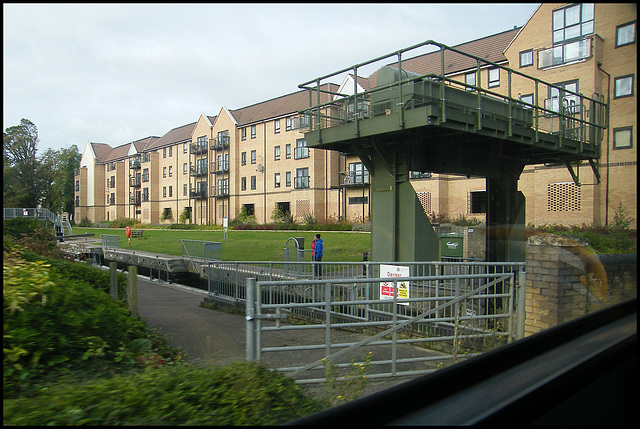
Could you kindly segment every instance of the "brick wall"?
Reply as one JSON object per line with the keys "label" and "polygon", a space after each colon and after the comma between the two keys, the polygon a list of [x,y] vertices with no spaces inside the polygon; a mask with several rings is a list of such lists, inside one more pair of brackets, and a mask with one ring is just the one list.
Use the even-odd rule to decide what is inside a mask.
{"label": "brick wall", "polygon": [[637,296],[637,255],[599,256],[591,251],[586,242],[578,238],[546,234],[531,236],[527,241],[526,251],[527,255],[526,278],[526,305],[525,336],[531,335],[546,329],[579,317],[602,308]]}

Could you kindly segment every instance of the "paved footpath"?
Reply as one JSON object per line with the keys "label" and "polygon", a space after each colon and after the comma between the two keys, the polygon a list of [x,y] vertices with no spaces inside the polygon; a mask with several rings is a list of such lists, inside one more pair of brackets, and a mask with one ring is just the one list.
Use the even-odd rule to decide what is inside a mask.
{"label": "paved footpath", "polygon": [[[138,275],[138,307],[140,317],[147,322],[150,327],[169,337],[171,344],[186,351],[189,363],[206,365],[217,364],[222,365],[246,360],[246,323],[244,315],[230,313],[204,308],[200,306],[208,292],[202,290],[176,284],[169,284],[149,281],[147,277]],[[308,360],[305,351],[288,355],[266,356],[262,360],[268,367],[297,366],[313,361],[318,357]],[[269,341],[265,340],[263,345],[268,346],[300,343],[310,337],[309,331],[288,331],[287,337]],[[363,396],[406,381],[411,377],[400,377],[393,379],[373,380],[368,381]],[[321,386],[312,384],[307,386],[312,393],[321,395],[325,389]],[[340,343],[349,335],[365,338],[360,334],[341,333],[337,334],[335,340]],[[435,353],[412,347],[411,353]],[[319,331],[316,335],[321,337],[325,334]],[[301,363],[300,358],[307,358]]]}

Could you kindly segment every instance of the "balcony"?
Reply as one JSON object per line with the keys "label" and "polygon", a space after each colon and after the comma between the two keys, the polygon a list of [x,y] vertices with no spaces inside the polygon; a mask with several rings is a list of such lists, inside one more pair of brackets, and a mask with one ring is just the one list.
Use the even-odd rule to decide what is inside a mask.
{"label": "balcony", "polygon": [[190,176],[193,177],[197,177],[206,176],[208,172],[207,166],[206,165],[204,166],[191,166],[190,169]]}
{"label": "balcony", "polygon": [[229,171],[229,162],[225,160],[226,161],[220,162],[221,161],[216,162],[212,162],[211,165],[212,173],[219,174],[223,174]]}
{"label": "balcony", "polygon": [[340,172],[341,182],[340,186],[347,187],[361,187],[370,183],[369,176],[369,172],[367,171],[363,173],[362,171],[344,171]]}
{"label": "balcony", "polygon": [[210,148],[212,150],[221,150],[228,147],[230,143],[230,137],[228,136],[222,136],[220,137],[211,139],[210,142],[211,143]]}
{"label": "balcony", "polygon": [[141,179],[138,175],[137,177],[130,177],[130,186],[133,187],[140,187],[141,185]]}
{"label": "balcony", "polygon": [[190,144],[190,152],[191,154],[196,155],[203,154],[207,152],[208,146],[206,142],[197,142],[199,143],[194,143]]}
{"label": "balcony", "polygon": [[130,169],[137,169],[141,168],[141,158],[139,157],[137,157],[133,159],[130,159],[129,164]]}
{"label": "balcony", "polygon": [[215,198],[224,198],[229,196],[229,191],[227,190],[220,190],[216,193]]}
{"label": "balcony", "polygon": [[574,42],[558,45],[548,49],[542,50],[538,52],[538,68],[546,68],[570,63],[583,60],[591,56],[591,39],[587,38],[588,39],[579,40]]}
{"label": "balcony", "polygon": [[191,189],[190,192],[190,198],[193,199],[205,199],[206,197],[206,190],[199,190]]}
{"label": "balcony", "polygon": [[133,205],[141,205],[141,200],[140,196],[135,196],[131,195],[130,198],[130,204]]}

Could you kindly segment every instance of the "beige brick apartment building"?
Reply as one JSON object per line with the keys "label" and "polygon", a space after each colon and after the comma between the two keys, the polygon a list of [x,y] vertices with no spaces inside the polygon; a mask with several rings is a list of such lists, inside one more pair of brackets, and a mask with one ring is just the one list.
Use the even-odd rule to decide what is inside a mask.
{"label": "beige brick apartment building", "polygon": [[[369,174],[359,159],[335,152],[308,148],[304,139],[305,119],[297,113],[308,106],[308,92],[300,91],[235,110],[224,108],[215,116],[200,115],[196,122],[174,128],[161,137],[150,137],[113,148],[106,144],[87,142],[76,177],[76,222],[85,218],[95,222],[126,217],[153,224],[178,222],[182,212],[196,224],[221,224],[223,217],[236,218],[243,209],[261,223],[271,222],[274,209],[288,212],[299,222],[309,215],[321,220],[342,218],[354,221],[368,220],[369,214]],[[549,108],[572,103],[571,91],[589,96],[596,93],[609,103],[609,126],[602,142],[602,155],[596,168],[600,181],[589,164],[574,165],[570,171],[565,165],[529,165],[520,176],[519,188],[526,197],[526,222],[534,224],[607,224],[612,222],[615,210],[621,202],[632,218],[635,229],[637,208],[636,4],[541,4],[524,26],[456,46],[460,50],[551,84],[536,94],[536,89],[524,81],[513,79],[510,90],[524,102]],[[486,208],[485,179],[412,171],[411,181],[426,212],[455,218],[459,215],[483,219]],[[482,67],[479,74],[473,66],[463,62],[447,64],[446,77],[506,94],[509,77],[503,68]],[[435,54],[428,54],[403,62],[403,69],[423,74],[428,72]],[[357,78],[358,89],[364,91],[376,85],[377,72],[370,76]],[[353,87],[353,75],[327,89],[334,92],[343,92]]]}

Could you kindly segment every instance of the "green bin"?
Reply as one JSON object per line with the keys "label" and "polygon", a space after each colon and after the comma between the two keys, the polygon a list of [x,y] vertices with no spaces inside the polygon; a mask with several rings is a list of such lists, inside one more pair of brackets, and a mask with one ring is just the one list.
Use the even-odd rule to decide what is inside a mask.
{"label": "green bin", "polygon": [[450,233],[448,234],[443,234],[440,236],[441,246],[441,257],[446,257],[463,258],[463,243],[464,239],[462,234]]}

